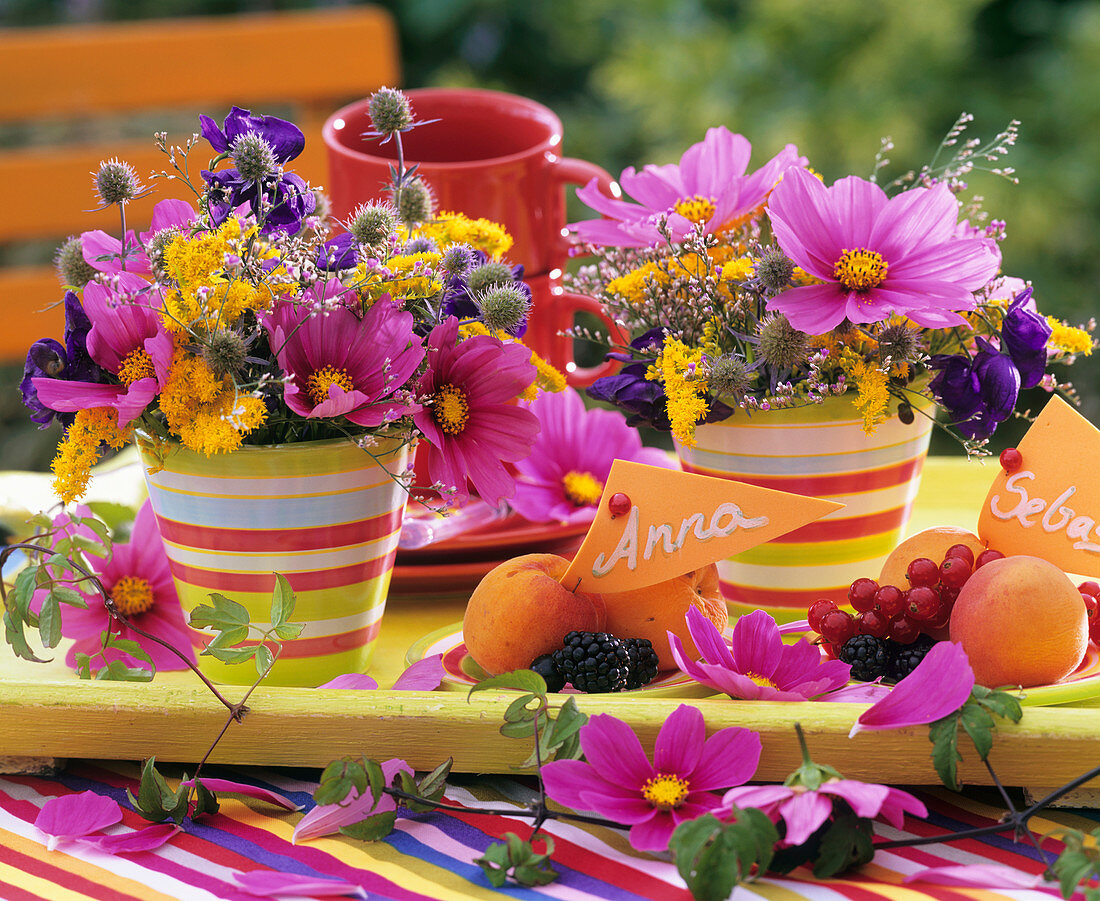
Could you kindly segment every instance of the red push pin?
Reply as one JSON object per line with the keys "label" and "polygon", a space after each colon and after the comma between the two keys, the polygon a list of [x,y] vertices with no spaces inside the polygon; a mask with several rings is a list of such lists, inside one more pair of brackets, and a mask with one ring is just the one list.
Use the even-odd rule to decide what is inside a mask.
{"label": "red push pin", "polygon": [[613,494],[609,500],[608,507],[609,512],[612,518],[627,514],[630,510],[632,506],[631,499],[625,494],[620,492]]}
{"label": "red push pin", "polygon": [[1014,446],[1003,450],[999,456],[999,461],[1002,468],[1007,474],[1011,474],[1018,470],[1022,466],[1023,462],[1022,454]]}

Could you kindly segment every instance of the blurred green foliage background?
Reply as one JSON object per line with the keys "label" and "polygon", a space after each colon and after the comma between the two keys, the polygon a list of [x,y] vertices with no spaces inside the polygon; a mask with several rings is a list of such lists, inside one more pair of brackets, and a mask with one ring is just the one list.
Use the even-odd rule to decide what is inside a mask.
{"label": "blurred green foliage background", "polygon": [[[888,177],[923,164],[962,110],[976,116],[969,133],[988,140],[1014,118],[1021,120],[1021,139],[1007,162],[1018,170],[1020,185],[978,172],[970,181],[993,217],[1009,222],[1004,246],[1005,273],[1033,280],[1041,310],[1080,323],[1094,315],[1100,270],[1100,4],[1091,0],[827,0],[430,0],[387,0],[400,30],[406,86],[473,85],[525,94],[553,108],[564,119],[566,153],[596,161],[616,175],[625,166],[674,161],[712,125],[724,124],[750,138],[756,165],[792,141],[829,182],[846,174],[869,175],[882,136],[894,138]],[[336,5],[322,2],[260,2],[249,0],[0,0],[0,23],[7,27],[103,19],[217,14]],[[1089,359],[1070,370],[1091,420],[1100,423],[1100,359]],[[1020,430],[999,432],[997,445],[1011,444]],[[293,66],[293,48],[272,48]],[[1023,399],[1022,407],[1041,405],[1042,394]]]}

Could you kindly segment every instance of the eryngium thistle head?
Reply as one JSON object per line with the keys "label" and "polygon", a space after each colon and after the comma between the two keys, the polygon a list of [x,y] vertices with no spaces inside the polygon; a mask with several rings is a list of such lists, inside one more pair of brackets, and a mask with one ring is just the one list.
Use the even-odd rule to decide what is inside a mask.
{"label": "eryngium thistle head", "polygon": [[722,396],[740,397],[750,389],[753,379],[753,373],[749,371],[744,360],[731,355],[723,355],[712,362],[708,378],[708,385],[710,390]]}
{"label": "eryngium thistle head", "polygon": [[754,267],[755,275],[768,294],[776,294],[789,287],[795,268],[794,262],[783,253],[778,247],[770,246],[764,248]]}
{"label": "eryngium thistle head", "polygon": [[211,334],[203,348],[202,357],[216,377],[221,378],[227,375],[233,375],[243,366],[247,352],[247,343],[241,335],[234,330],[222,329]]}
{"label": "eryngium thistle head", "polygon": [[54,259],[55,267],[62,284],[76,288],[82,287],[86,284],[96,275],[96,271],[85,259],[82,252],[81,237],[74,236],[69,238],[58,247]]}
{"label": "eryngium thistle head", "polygon": [[250,182],[264,182],[279,171],[279,165],[273,149],[259,132],[249,131],[238,136],[229,147],[229,154],[242,178]]}
{"label": "eryngium thistle head", "polygon": [[167,227],[156,232],[148,241],[146,247],[146,254],[150,262],[152,272],[158,281],[167,281],[168,273],[165,267],[164,258],[165,251],[175,237],[180,233],[178,229],[171,227]]}
{"label": "eryngium thistle head", "polygon": [[877,337],[879,348],[879,356],[881,360],[889,358],[894,365],[915,361],[923,351],[924,347],[920,332],[901,323],[895,323],[886,326],[880,331]]}
{"label": "eryngium thistle head", "polygon": [[407,98],[400,90],[384,87],[374,93],[369,100],[368,110],[374,128],[379,134],[387,137],[395,133],[408,129],[412,123],[412,112]]}
{"label": "eryngium thistle head", "polygon": [[421,236],[412,239],[405,244],[403,250],[404,254],[429,253],[434,253],[438,251],[436,243],[430,238]]}
{"label": "eryngium thistle head", "polygon": [[792,327],[786,317],[780,314],[773,314],[768,316],[759,323],[757,331],[759,354],[767,365],[779,370],[793,369],[807,361],[811,350],[808,336]]}
{"label": "eryngium thistle head", "polygon": [[467,279],[468,286],[471,292],[479,292],[496,285],[503,285],[513,281],[513,268],[504,262],[491,260],[472,270]]}
{"label": "eryngium thistle head", "polygon": [[475,296],[474,300],[478,307],[481,319],[490,331],[504,331],[512,335],[526,320],[531,308],[530,298],[516,286],[510,284],[494,286]]}
{"label": "eryngium thistle head", "polygon": [[456,244],[447,248],[440,261],[440,267],[449,277],[465,277],[473,264],[474,258],[472,249],[467,244]]}
{"label": "eryngium thistle head", "polygon": [[101,162],[98,170],[92,174],[95,191],[102,206],[125,203],[137,197],[144,189],[131,165],[116,159]]}
{"label": "eryngium thistle head", "polygon": [[434,210],[434,201],[429,188],[425,182],[417,176],[403,183],[399,191],[393,191],[399,220],[409,227],[414,227],[432,218]]}
{"label": "eryngium thistle head", "polygon": [[382,248],[395,231],[398,223],[397,210],[387,202],[371,202],[357,206],[348,223],[348,230],[359,244],[374,248]]}

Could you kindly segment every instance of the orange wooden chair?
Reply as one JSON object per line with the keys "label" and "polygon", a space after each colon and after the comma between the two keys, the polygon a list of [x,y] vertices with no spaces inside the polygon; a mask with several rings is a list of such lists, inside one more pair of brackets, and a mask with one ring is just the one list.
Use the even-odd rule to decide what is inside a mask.
{"label": "orange wooden chair", "polygon": [[[132,163],[146,184],[148,173],[168,168],[166,157],[155,148],[151,132],[146,140],[111,140],[111,131],[136,116],[156,122],[149,131],[158,130],[164,110],[187,115],[186,133],[169,133],[169,143],[182,144],[198,127],[199,111],[220,122],[231,104],[293,119],[306,134],[306,149],[292,166],[313,185],[324,185],[327,169],[320,130],[327,115],[344,103],[400,81],[399,51],[392,16],[380,7],[358,6],[353,8],[206,18],[148,20],[130,23],[0,30],[0,126],[14,133],[26,122],[36,134],[47,136],[75,120],[77,130],[105,132],[96,140],[0,149],[0,245],[32,241],[60,243],[65,237],[98,227],[118,235],[117,209],[88,213],[95,205],[91,176],[101,160],[117,157]],[[22,361],[31,342],[45,336],[61,337],[64,319],[58,303],[63,296],[53,266],[0,265],[0,363]],[[183,196],[175,184],[158,180],[152,195],[127,206],[127,226],[139,230],[147,228],[152,204],[166,196]],[[202,143],[190,160],[194,177],[212,155]]]}

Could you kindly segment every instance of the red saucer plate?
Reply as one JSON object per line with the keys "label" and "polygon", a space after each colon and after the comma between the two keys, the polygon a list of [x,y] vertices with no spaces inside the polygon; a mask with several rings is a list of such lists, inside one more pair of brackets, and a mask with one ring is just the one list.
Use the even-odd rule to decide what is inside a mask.
{"label": "red saucer plate", "polygon": [[515,552],[528,550],[555,553],[568,547],[571,555],[588,529],[589,524],[565,525],[558,523],[531,523],[516,513],[512,513],[506,518],[452,538],[415,550],[398,549],[398,563],[427,561],[443,557],[452,558],[473,555],[483,556],[491,554],[501,560],[513,556]]}

